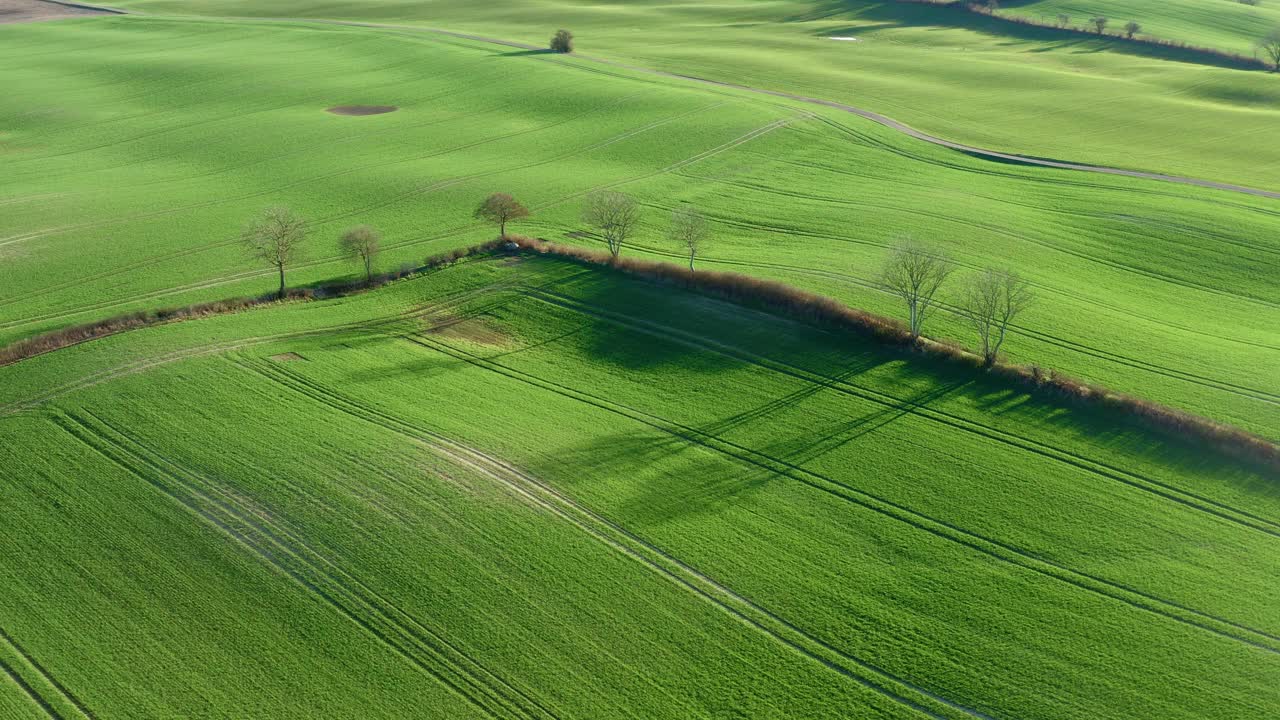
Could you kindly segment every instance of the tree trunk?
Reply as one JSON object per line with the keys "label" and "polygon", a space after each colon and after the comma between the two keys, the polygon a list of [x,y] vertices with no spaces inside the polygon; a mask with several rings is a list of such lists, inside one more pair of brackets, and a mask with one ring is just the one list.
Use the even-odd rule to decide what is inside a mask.
{"label": "tree trunk", "polygon": [[285,269],[283,264],[278,265],[279,279],[279,286],[278,295],[281,300],[285,299],[286,294],[285,275]]}
{"label": "tree trunk", "polygon": [[689,263],[689,268],[690,272],[694,272],[694,254],[690,252]]}
{"label": "tree trunk", "polygon": [[505,230],[505,219],[500,221],[500,239],[506,239]]}
{"label": "tree trunk", "polygon": [[366,284],[372,284],[371,261],[371,256],[366,256],[364,260],[366,269]]}

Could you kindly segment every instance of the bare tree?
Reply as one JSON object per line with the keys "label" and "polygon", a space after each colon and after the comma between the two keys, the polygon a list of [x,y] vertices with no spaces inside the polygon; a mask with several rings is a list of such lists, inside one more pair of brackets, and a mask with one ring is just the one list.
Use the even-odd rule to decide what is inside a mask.
{"label": "bare tree", "polygon": [[988,269],[970,281],[959,303],[961,314],[979,336],[980,348],[985,365],[992,366],[996,360],[1010,324],[1034,299],[1028,283],[1015,273],[1004,270]]}
{"label": "bare tree", "polygon": [[380,233],[368,225],[361,225],[347,230],[341,237],[339,241],[340,250],[346,255],[361,262],[366,272],[366,282],[371,284],[373,262],[380,249]]}
{"label": "bare tree", "polygon": [[1064,29],[1068,27],[1070,23],[1070,16],[1067,14],[1057,14],[1057,21],[1058,27]]}
{"label": "bare tree", "polygon": [[306,222],[286,207],[274,207],[264,210],[259,217],[248,225],[242,235],[242,241],[250,257],[275,267],[279,275],[279,296],[282,300],[286,294],[285,270],[295,260],[306,237]]}
{"label": "bare tree", "polygon": [[694,262],[710,232],[707,220],[698,210],[687,206],[675,210],[672,214],[669,236],[671,240],[680,246],[688,256],[690,272],[694,271]]}
{"label": "bare tree", "polygon": [[560,29],[554,35],[550,42],[550,48],[553,52],[562,53],[569,53],[573,52],[573,36],[571,32],[564,29]]}
{"label": "bare tree", "polygon": [[899,243],[893,250],[881,272],[881,283],[885,289],[902,299],[907,304],[910,333],[913,339],[919,337],[924,322],[934,307],[934,296],[954,269],[954,265],[944,256],[908,238]]}
{"label": "bare tree", "polygon": [[1271,31],[1258,42],[1257,46],[1265,55],[1271,59],[1273,66],[1273,71],[1280,72],[1280,28],[1276,28]]}
{"label": "bare tree", "polygon": [[608,190],[593,192],[587,199],[583,212],[583,221],[599,230],[604,237],[611,254],[615,259],[619,255],[623,244],[632,235],[639,220],[640,207],[632,197],[620,192]]}
{"label": "bare tree", "polygon": [[498,225],[500,229],[500,238],[506,238],[505,228],[506,224],[529,216],[530,212],[510,194],[504,193],[494,193],[489,196],[478,206],[473,215],[477,219],[484,220]]}
{"label": "bare tree", "polygon": [[1135,21],[1128,21],[1124,27],[1125,34],[1127,38],[1132,39],[1141,29],[1140,24]]}
{"label": "bare tree", "polygon": [[1108,19],[1104,16],[1096,16],[1091,18],[1089,22],[1094,26],[1097,33],[1101,35],[1103,34],[1108,23]]}

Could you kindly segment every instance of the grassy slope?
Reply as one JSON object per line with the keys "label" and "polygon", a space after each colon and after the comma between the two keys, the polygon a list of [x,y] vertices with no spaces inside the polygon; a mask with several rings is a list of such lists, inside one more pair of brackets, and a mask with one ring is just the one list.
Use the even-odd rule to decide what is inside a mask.
{"label": "grassy slope", "polygon": [[[268,3],[245,0],[128,0],[123,6],[144,12],[356,19],[443,27],[542,44],[556,27],[568,27],[578,35],[581,52],[669,70],[837,100],[879,111],[925,130],[962,142],[1027,154],[1200,177],[1274,189],[1280,187],[1276,151],[1263,141],[1277,122],[1280,85],[1273,76],[1168,60],[1125,44],[1017,26],[991,18],[929,6],[859,0],[739,0],[713,3],[656,1],[605,3],[594,0],[520,0],[489,5],[460,0],[380,0],[376,2],[278,0]],[[828,41],[827,35],[860,37],[860,43]]]}
{"label": "grassy slope", "polygon": [[1058,14],[1063,13],[1072,16],[1072,25],[1081,25],[1090,17],[1101,15],[1110,18],[1113,29],[1118,30],[1131,19],[1142,24],[1141,34],[1248,55],[1252,55],[1257,41],[1273,28],[1280,27],[1280,8],[1274,3],[1264,1],[1255,7],[1230,0],[1211,1],[1195,0],[1032,0],[1022,2],[1003,3],[1002,15],[1023,16],[1054,23]]}
{"label": "grassy slope", "polygon": [[[564,717],[711,715],[733,708],[745,715],[909,716],[907,708],[783,646],[791,639],[861,677],[948,716],[964,716],[920,692],[999,718],[1253,718],[1280,704],[1280,616],[1273,603],[1280,505],[1273,481],[1101,417],[1030,400],[976,379],[751,311],[551,260],[473,262],[344,301],[287,306],[124,334],[0,369],[0,422],[6,434],[3,540],[23,548],[0,559],[6,631],[100,717],[143,706],[160,713],[197,704],[234,716],[240,703],[334,717],[361,705],[380,715],[437,702],[438,688],[281,571],[299,572],[362,619],[395,616],[387,632],[418,622],[486,672],[427,664],[448,680],[498,677]],[[527,468],[557,491],[538,509],[503,487],[537,488],[516,477],[481,474],[438,453],[441,435]],[[722,590],[694,593],[608,544],[712,577]],[[723,589],[753,603],[754,628],[725,615]],[[125,667],[147,682],[108,683]],[[362,587],[378,601],[362,605],[348,596]],[[305,360],[271,360],[288,351]]]}
{"label": "grassy slope", "polygon": [[[246,264],[234,242],[239,224],[266,204],[287,203],[315,221],[316,238],[293,282],[330,278],[351,271],[330,245],[342,227],[368,221],[386,231],[385,268],[490,235],[468,218],[476,198],[496,189],[512,190],[536,210],[525,231],[554,238],[580,228],[576,199],[590,188],[615,185],[637,194],[649,207],[636,250],[665,254],[665,212],[681,200],[702,206],[719,222],[705,262],[794,282],[888,314],[899,310],[870,284],[888,246],[905,233],[941,245],[969,268],[1009,264],[1035,281],[1042,298],[1007,346],[1012,355],[1277,436],[1275,307],[1278,215],[1272,202],[1156,183],[988,163],[904,139],[890,131],[836,113],[815,117],[756,98],[596,72],[594,66],[559,65],[544,58],[507,56],[473,44],[355,29],[293,29],[125,18],[1,29],[15,63],[2,65],[10,99],[39,97],[39,104],[5,106],[7,171],[1,182],[0,340],[129,310],[267,290],[270,274]],[[401,112],[366,118],[339,118],[320,111],[329,105],[360,102],[400,104]],[[968,337],[954,318],[940,314],[934,329],[942,336]]]}

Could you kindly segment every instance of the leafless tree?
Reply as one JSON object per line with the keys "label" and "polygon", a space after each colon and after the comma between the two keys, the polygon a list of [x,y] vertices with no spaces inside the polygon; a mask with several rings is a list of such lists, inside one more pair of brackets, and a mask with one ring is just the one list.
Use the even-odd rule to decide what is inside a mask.
{"label": "leafless tree", "polygon": [[341,237],[339,241],[340,250],[346,255],[361,262],[366,272],[366,282],[372,282],[372,269],[374,259],[380,250],[380,233],[368,225],[361,225],[347,230]]}
{"label": "leafless tree", "polygon": [[708,223],[704,215],[697,210],[687,206],[675,210],[672,214],[669,237],[688,254],[690,271],[694,271],[694,262],[709,234],[710,230]]}
{"label": "leafless tree", "polygon": [[632,197],[620,192],[608,190],[593,192],[587,199],[583,212],[583,221],[597,229],[604,237],[611,254],[615,259],[619,255],[623,244],[633,233],[640,217],[640,207]]}
{"label": "leafless tree", "polygon": [[905,239],[893,249],[881,272],[881,283],[885,289],[902,299],[907,306],[910,331],[913,339],[919,337],[924,322],[933,309],[935,295],[954,269],[954,265],[944,256],[910,239]]}
{"label": "leafless tree", "polygon": [[961,314],[978,335],[984,363],[988,366],[994,364],[1006,336],[1007,330],[1014,318],[1026,309],[1033,299],[1029,284],[1015,273],[1005,270],[988,269],[971,280],[959,302]]}
{"label": "leafless tree", "polygon": [[1108,23],[1108,19],[1104,16],[1096,16],[1091,18],[1089,22],[1094,26],[1097,33],[1101,35],[1103,34]]}
{"label": "leafless tree", "polygon": [[550,43],[550,48],[553,52],[562,53],[571,53],[573,50],[573,36],[571,32],[564,29],[560,29],[554,35]]}
{"label": "leafless tree", "polygon": [[286,207],[274,207],[264,210],[259,217],[248,225],[242,235],[242,241],[249,255],[275,268],[279,275],[279,296],[282,300],[286,294],[285,272],[287,267],[295,260],[307,235],[306,222]]}
{"label": "leafless tree", "polygon": [[484,220],[498,225],[500,229],[500,237],[506,238],[505,228],[506,224],[529,216],[530,212],[510,194],[504,193],[494,193],[489,196],[478,206],[473,215],[477,219]]}
{"label": "leafless tree", "polygon": [[1070,23],[1070,16],[1066,14],[1058,14],[1057,19],[1058,27],[1064,29],[1068,27]]}
{"label": "leafless tree", "polygon": [[1280,28],[1276,28],[1271,31],[1258,42],[1257,46],[1265,55],[1271,59],[1274,71],[1280,72]]}
{"label": "leafless tree", "polygon": [[1130,21],[1123,27],[1127,38],[1131,39],[1142,29],[1139,23],[1135,21]]}

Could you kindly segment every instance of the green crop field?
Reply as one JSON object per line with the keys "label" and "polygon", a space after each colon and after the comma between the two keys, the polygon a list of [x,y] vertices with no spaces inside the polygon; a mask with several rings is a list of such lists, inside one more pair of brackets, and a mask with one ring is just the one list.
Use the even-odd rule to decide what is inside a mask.
{"label": "green crop field", "polygon": [[[286,206],[307,220],[308,236],[286,279],[321,296],[117,332],[0,365],[0,718],[643,718],[1240,719],[1280,717],[1280,483],[1274,464],[1234,456],[1113,409],[1014,383],[1007,374],[885,344],[758,303],[729,300],[558,256],[500,250],[425,269],[423,259],[496,237],[472,212],[487,194],[509,191],[532,211],[509,230],[573,247],[605,248],[582,211],[596,190],[627,192],[642,212],[623,257],[687,263],[669,232],[674,210],[696,207],[711,227],[695,267],[778,281],[882,316],[905,316],[879,278],[887,257],[910,238],[946,254],[956,265],[924,334],[969,348],[978,340],[959,312],[966,284],[986,268],[1010,269],[1027,280],[1034,302],[1012,322],[1001,355],[1276,440],[1280,437],[1280,222],[1279,77],[1105,39],[1086,39],[949,8],[901,3],[731,0],[724,2],[209,0],[118,0],[125,13],[0,26],[0,351],[81,323],[276,290],[276,270],[247,256],[240,234],[265,207]],[[979,148],[1256,188],[1271,196],[1151,178],[1064,169],[950,149],[848,111],[795,96],[849,104]],[[1189,3],[1150,7],[1150,34],[1234,51],[1256,27],[1228,23],[1247,7],[1225,1],[1214,23],[1201,23]],[[322,287],[364,275],[337,243],[344,230],[365,223],[383,233],[375,270],[408,277],[337,298]],[[538,51],[559,26],[577,33],[578,55]],[[1062,8],[1047,1],[1004,9],[1033,16]],[[384,106],[384,114],[334,114],[342,106]],[[41,0],[0,0],[0,12],[39,4]]]}
{"label": "green crop field", "polygon": [[968,372],[924,365],[826,331],[556,259],[472,261],[347,300],[293,305],[127,333],[0,369],[6,515],[0,617],[41,671],[13,662],[32,684],[56,676],[68,690],[48,696],[106,716],[142,709],[159,716],[206,708],[230,716],[396,714],[430,706],[442,716],[658,717],[716,715],[829,717],[1258,718],[1280,703],[1280,617],[1273,599],[1280,501],[1268,479],[1096,414],[1031,400]]}
{"label": "green crop field", "polygon": [[1056,23],[1058,14],[1069,15],[1073,26],[1084,25],[1089,18],[1101,15],[1109,18],[1109,29],[1119,32],[1128,21],[1139,22],[1142,35],[1203,47],[1220,49],[1248,56],[1254,56],[1256,44],[1273,29],[1280,28],[1280,6],[1262,0],[1252,5],[1233,0],[1206,2],[1202,0],[1166,0],[1159,2],[1144,0],[1034,0],[1007,4],[999,14],[1032,18],[1043,22]]}
{"label": "green crop field", "polygon": [[[120,0],[121,7],[147,13],[201,13],[213,16],[311,17],[436,27],[543,45],[557,26],[575,31],[581,53],[680,73],[793,92],[865,107],[951,140],[1023,154],[1207,178],[1276,190],[1280,189],[1280,150],[1267,140],[1280,120],[1280,78],[1270,74],[1213,67],[1194,61],[1169,61],[1162,51],[1017,25],[963,11],[918,4],[861,0],[697,1],[512,0],[480,4],[466,0],[380,0],[373,2],[297,0]],[[831,37],[853,37],[857,41],[831,41]]]}

